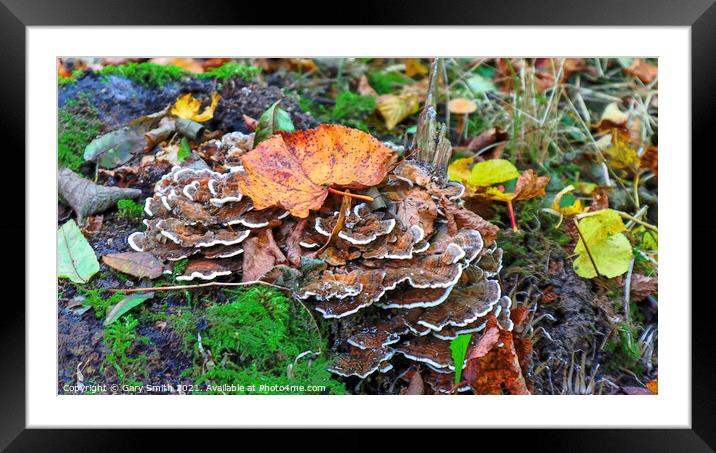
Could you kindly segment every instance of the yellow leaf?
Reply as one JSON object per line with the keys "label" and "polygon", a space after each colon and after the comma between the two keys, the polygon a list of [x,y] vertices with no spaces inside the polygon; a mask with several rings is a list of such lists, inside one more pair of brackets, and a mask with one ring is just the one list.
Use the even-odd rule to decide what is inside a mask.
{"label": "yellow leaf", "polygon": [[199,113],[201,106],[201,101],[192,97],[193,96],[189,93],[177,98],[174,106],[172,107],[171,114],[184,119],[199,122],[204,122],[213,118],[214,111],[218,103],[220,96],[217,94],[212,95],[211,104],[205,108],[203,112]]}
{"label": "yellow leaf", "polygon": [[581,201],[570,194],[575,189],[573,185],[569,185],[556,194],[550,208],[566,216],[572,216],[583,212],[583,207]]}
{"label": "yellow leaf", "polygon": [[599,186],[597,184],[589,182],[576,182],[574,185],[575,189],[583,194],[588,196],[592,194]]}
{"label": "yellow leaf", "polygon": [[474,164],[474,159],[470,157],[464,158],[457,159],[450,164],[448,168],[448,178],[451,180],[461,182],[465,182],[470,175],[470,167]]}
{"label": "yellow leaf", "polygon": [[488,187],[484,193],[489,199],[497,201],[506,202],[512,201],[516,197],[516,193],[512,192],[502,192],[499,188],[495,187]]}
{"label": "yellow leaf", "polygon": [[626,144],[622,142],[617,142],[616,144],[606,149],[605,153],[608,159],[609,166],[615,169],[619,169],[630,170],[634,173],[640,166],[640,159],[637,153],[637,151]]}
{"label": "yellow leaf", "polygon": [[520,175],[518,171],[512,163],[503,159],[493,159],[477,163],[472,169],[470,175],[466,181],[470,185],[478,187],[486,187],[505,182],[519,177]]}
{"label": "yellow leaf", "polygon": [[402,121],[419,110],[419,96],[415,93],[403,93],[399,95],[389,94],[383,95],[378,97],[376,103],[376,107],[384,119],[387,128],[391,130]]}
{"label": "yellow leaf", "polygon": [[[627,230],[619,213],[610,209],[597,211],[594,215],[585,217],[579,221],[578,225],[581,236],[574,250],[579,256],[575,259],[573,266],[578,275],[587,278],[593,278],[598,275],[594,267],[595,263],[600,275],[610,278],[623,274],[628,270],[633,254],[630,242],[622,232]],[[586,249],[583,240],[587,242]]]}
{"label": "yellow leaf", "polygon": [[[627,272],[633,255],[631,244],[624,234],[619,233],[609,236],[607,239],[597,243],[589,245],[589,250],[599,271],[599,274],[608,278],[616,277]],[[588,253],[581,253],[575,260],[573,264],[574,269],[577,274],[585,278],[595,278],[597,274]]]}
{"label": "yellow leaf", "polygon": [[405,73],[408,77],[412,77],[416,75],[426,75],[429,71],[428,67],[421,63],[419,58],[408,58],[403,60],[405,65]]}
{"label": "yellow leaf", "polygon": [[[611,209],[603,209],[583,218],[579,222],[579,229],[581,234],[590,246],[594,243],[597,243],[606,240],[610,235],[620,233],[627,230],[623,222],[622,218],[619,213]],[[575,249],[576,253],[584,252],[584,246],[580,238]]]}

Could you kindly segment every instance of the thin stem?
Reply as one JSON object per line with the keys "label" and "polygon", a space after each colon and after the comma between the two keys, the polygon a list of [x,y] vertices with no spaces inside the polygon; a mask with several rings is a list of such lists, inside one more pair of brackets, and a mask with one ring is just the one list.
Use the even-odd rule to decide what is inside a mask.
{"label": "thin stem", "polygon": [[255,285],[262,285],[271,287],[288,292],[289,288],[262,281],[238,282],[212,282],[190,285],[179,285],[160,287],[139,288],[125,289],[109,289],[108,291],[113,293],[116,292],[132,293],[143,292],[164,291],[181,290],[201,288],[216,286],[219,287],[239,287]]}
{"label": "thin stem", "polygon": [[327,240],[323,246],[309,256],[316,257],[320,257],[323,252],[333,243],[334,243],[345,223],[345,219],[348,211],[350,211],[352,198],[348,195],[351,195],[350,192],[346,192],[346,195],[342,199],[339,215],[336,224],[332,230],[328,240]]}
{"label": "thin stem", "polygon": [[509,212],[512,228],[514,232],[518,232],[519,230],[516,221],[514,213],[513,206],[511,201],[507,201],[508,212]]}
{"label": "thin stem", "polygon": [[329,187],[328,192],[343,196],[344,196],[369,202],[373,202],[374,198],[364,195],[354,194],[347,192],[337,190]]}
{"label": "thin stem", "polygon": [[637,210],[641,209],[640,208],[639,189],[640,175],[638,172],[635,176],[634,181],[634,198],[637,206]]}
{"label": "thin stem", "polygon": [[632,258],[630,263],[626,277],[625,283],[624,294],[624,315],[627,326],[629,326],[627,333],[628,344],[631,349],[632,341],[631,331],[630,310],[630,300],[631,284],[633,268],[635,260]]}

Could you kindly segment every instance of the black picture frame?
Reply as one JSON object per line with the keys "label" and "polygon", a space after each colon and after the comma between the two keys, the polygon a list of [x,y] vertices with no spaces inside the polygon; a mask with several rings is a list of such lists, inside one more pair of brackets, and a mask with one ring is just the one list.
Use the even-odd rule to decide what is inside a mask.
{"label": "black picture frame", "polygon": [[[684,293],[684,299],[667,303],[692,304],[692,407],[691,429],[667,430],[603,430],[569,429],[520,430],[491,436],[497,444],[506,443],[509,449],[546,448],[552,451],[715,451],[716,444],[716,393],[715,389],[716,352],[711,331],[715,307],[709,293],[715,247],[716,220],[712,220],[712,162],[703,159],[713,156],[712,133],[716,107],[716,60],[713,45],[716,34],[716,7],[713,0],[678,2],[667,0],[596,1],[566,0],[472,2],[466,5],[456,1],[363,2],[345,10],[336,2],[231,2],[174,0],[170,1],[110,0],[0,0],[0,89],[3,107],[0,111],[0,137],[4,150],[2,168],[18,181],[10,187],[24,187],[25,163],[22,151],[25,147],[25,93],[26,27],[44,25],[69,26],[92,25],[253,25],[268,23],[316,24],[321,11],[335,24],[410,25],[435,25],[650,26],[691,26],[692,112],[692,160],[692,237],[699,245],[698,253],[691,256],[692,282],[693,294]],[[146,432],[122,430],[47,430],[25,429],[25,307],[10,293],[21,286],[16,281],[6,281],[0,319],[0,335],[2,348],[0,382],[0,447],[12,451],[89,451],[138,450],[147,445],[143,439]],[[424,446],[438,440],[438,436],[415,436],[398,433],[379,441],[364,433],[335,431],[331,434],[345,447],[361,451],[378,448],[382,451],[417,440]],[[25,236],[25,200],[21,205],[16,201],[5,201],[12,206],[12,214],[0,215],[0,232],[5,239]],[[219,439],[218,435],[208,435],[188,430],[160,433],[163,448],[170,449],[172,444],[188,446],[189,439]],[[8,252],[0,260],[1,276],[18,275],[21,252]],[[285,436],[271,436],[272,450],[279,448],[273,442],[297,443],[295,433]],[[464,433],[454,436],[470,445],[472,436],[486,438],[483,432],[476,434]],[[32,284],[32,269],[26,269],[25,285]],[[26,304],[51,302],[25,300]],[[682,245],[693,251],[690,241]],[[698,266],[698,258],[704,258],[704,265]],[[236,435],[223,431],[222,437]],[[11,246],[20,247],[16,238]],[[686,159],[690,150],[682,150]],[[334,441],[319,442],[330,446]]]}

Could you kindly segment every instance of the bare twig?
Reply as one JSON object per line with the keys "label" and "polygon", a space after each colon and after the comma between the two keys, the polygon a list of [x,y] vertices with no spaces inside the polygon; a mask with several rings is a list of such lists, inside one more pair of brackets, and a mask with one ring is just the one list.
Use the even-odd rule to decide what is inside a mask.
{"label": "bare twig", "polygon": [[[633,257],[630,262],[630,263],[626,277],[624,292],[624,315],[627,326],[631,326],[630,317],[630,298],[631,284],[633,268],[635,261]],[[627,333],[628,345],[631,349],[632,340],[631,333],[631,329],[628,329]]]}
{"label": "bare twig", "polygon": [[578,223],[576,219],[574,219],[574,223],[578,233],[581,239],[585,249],[592,264],[598,276],[602,275],[599,271],[597,267],[594,259],[588,247],[585,239],[579,227]]}

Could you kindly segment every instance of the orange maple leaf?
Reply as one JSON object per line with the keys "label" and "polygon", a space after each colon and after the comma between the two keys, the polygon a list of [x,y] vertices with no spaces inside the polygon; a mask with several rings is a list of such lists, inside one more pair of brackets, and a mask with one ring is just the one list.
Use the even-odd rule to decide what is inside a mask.
{"label": "orange maple leaf", "polygon": [[281,132],[266,140],[241,158],[245,173],[240,182],[240,191],[251,198],[256,210],[272,207],[281,207],[297,217],[306,218],[311,210],[320,209],[330,189],[342,188],[363,189],[379,184],[385,177],[396,156],[395,152],[370,135],[359,130],[337,125],[322,125],[314,129],[291,133]]}
{"label": "orange maple leaf", "polygon": [[520,364],[520,360],[513,341],[512,331],[498,330],[495,319],[492,315],[488,320],[488,324],[483,335],[486,339],[485,344],[480,348],[479,342],[468,358],[468,362],[463,374],[466,380],[476,394],[481,395],[491,394],[496,395],[502,394],[503,388],[511,394],[530,394]]}

